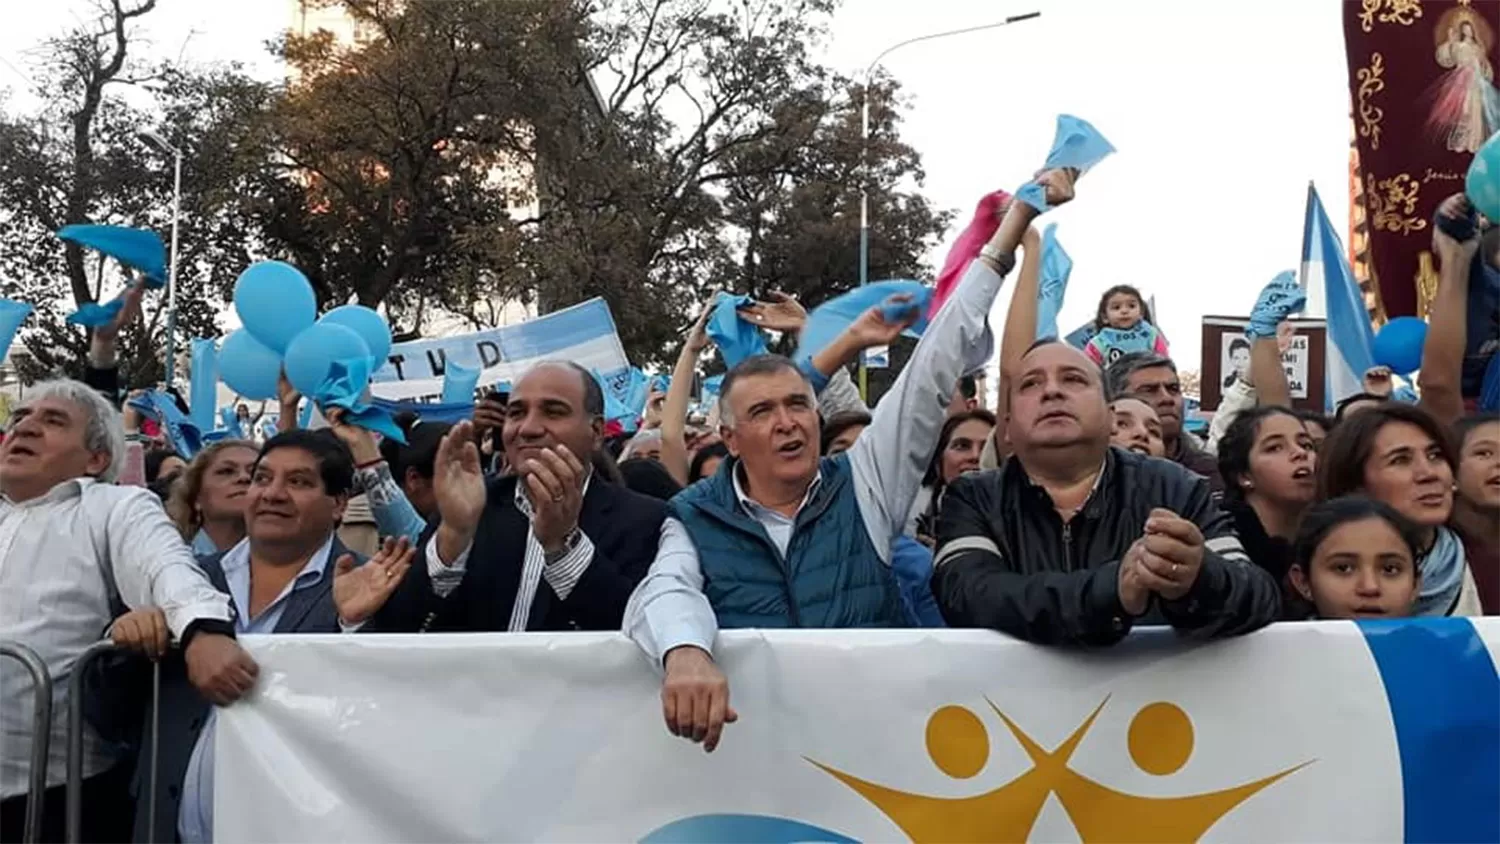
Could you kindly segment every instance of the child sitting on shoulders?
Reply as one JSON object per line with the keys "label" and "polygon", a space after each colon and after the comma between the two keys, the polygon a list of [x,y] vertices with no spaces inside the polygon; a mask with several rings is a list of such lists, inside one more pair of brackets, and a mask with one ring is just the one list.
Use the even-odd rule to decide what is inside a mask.
{"label": "child sitting on shoulders", "polygon": [[1117,285],[1106,291],[1101,297],[1094,325],[1095,333],[1083,349],[1096,364],[1106,367],[1125,355],[1137,352],[1151,352],[1164,357],[1169,357],[1168,345],[1164,336],[1153,324],[1152,316],[1139,291],[1131,285]]}

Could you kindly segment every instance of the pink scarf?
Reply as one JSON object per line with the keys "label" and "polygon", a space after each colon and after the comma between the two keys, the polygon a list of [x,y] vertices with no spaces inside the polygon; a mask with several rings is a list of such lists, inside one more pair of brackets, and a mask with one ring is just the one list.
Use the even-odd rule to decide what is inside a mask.
{"label": "pink scarf", "polygon": [[928,316],[934,317],[956,287],[969,265],[979,254],[984,245],[993,237],[999,226],[998,211],[1011,201],[1011,195],[1003,190],[997,190],[982,197],[977,206],[973,217],[949,252],[937,280]]}

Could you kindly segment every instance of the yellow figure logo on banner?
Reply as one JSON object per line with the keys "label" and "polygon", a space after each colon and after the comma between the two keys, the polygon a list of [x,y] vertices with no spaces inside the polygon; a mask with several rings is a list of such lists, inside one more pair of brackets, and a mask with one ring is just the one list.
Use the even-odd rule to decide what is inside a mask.
{"label": "yellow figure logo on banner", "polygon": [[[984,793],[962,798],[931,797],[881,786],[808,759],[869,801],[917,843],[1025,841],[1050,794],[1056,794],[1084,844],[1099,842],[1194,842],[1238,805],[1279,780],[1310,764],[1311,760],[1264,778],[1223,790],[1175,797],[1142,797],[1113,789],[1069,769],[1068,761],[1108,701],[1108,698],[1055,750],[1046,751],[990,701],[986,701],[1019,742],[1033,766],[1004,785]],[[1191,719],[1179,706],[1158,701],[1139,709],[1128,728],[1127,743],[1131,761],[1148,774],[1164,777],[1181,769],[1194,751],[1194,734]],[[989,735],[981,719],[963,706],[944,706],[929,716],[926,733],[927,750],[935,765],[951,777],[965,780],[978,774],[989,761]]]}

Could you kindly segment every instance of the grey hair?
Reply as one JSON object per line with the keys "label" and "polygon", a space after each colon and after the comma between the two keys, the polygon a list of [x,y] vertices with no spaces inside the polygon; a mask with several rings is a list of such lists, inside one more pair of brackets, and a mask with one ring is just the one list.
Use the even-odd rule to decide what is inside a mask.
{"label": "grey hair", "polygon": [[629,440],[622,451],[619,459],[622,461],[632,456],[637,449],[644,447],[654,442],[659,443],[663,440],[662,431],[658,428],[654,428],[640,431]]}
{"label": "grey hair", "polygon": [[121,416],[114,406],[92,387],[73,379],[55,379],[38,383],[29,392],[27,405],[37,400],[51,398],[66,401],[83,409],[87,416],[84,434],[85,447],[93,453],[104,452],[109,453],[110,461],[97,477],[102,483],[114,483],[125,460],[126,446]]}
{"label": "grey hair", "polygon": [[792,360],[784,356],[775,354],[759,354],[745,359],[733,367],[725,374],[721,385],[718,403],[719,425],[731,428],[734,424],[733,412],[729,402],[734,384],[742,377],[772,375],[787,371],[797,374],[809,387],[810,392],[813,392],[814,408],[816,408],[816,393],[812,389],[806,375]]}
{"label": "grey hair", "polygon": [[1178,369],[1172,359],[1149,352],[1134,352],[1123,356],[1109,365],[1105,371],[1106,398],[1111,401],[1129,395],[1129,377],[1136,372],[1146,369],[1161,367],[1169,367],[1175,375]]}

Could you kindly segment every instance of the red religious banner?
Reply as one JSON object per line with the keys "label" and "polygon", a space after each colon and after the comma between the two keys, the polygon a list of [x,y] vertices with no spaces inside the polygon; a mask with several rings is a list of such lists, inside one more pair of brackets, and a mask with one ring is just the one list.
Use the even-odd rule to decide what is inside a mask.
{"label": "red religious banner", "polygon": [[1493,71],[1500,62],[1500,0],[1347,0],[1344,5],[1344,31],[1368,241],[1370,272],[1388,317],[1424,314],[1435,292],[1437,278],[1431,254],[1431,218],[1442,199],[1463,189],[1463,180],[1475,151],[1500,128],[1500,94]]}

